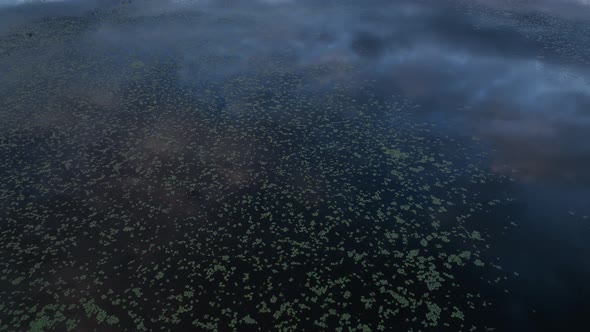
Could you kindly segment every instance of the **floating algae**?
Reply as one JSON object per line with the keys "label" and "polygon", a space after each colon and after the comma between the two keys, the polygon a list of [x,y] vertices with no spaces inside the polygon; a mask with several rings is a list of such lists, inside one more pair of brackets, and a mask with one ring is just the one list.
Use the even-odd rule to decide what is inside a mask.
{"label": "floating algae", "polygon": [[[476,283],[465,282],[465,275],[474,275],[484,283],[504,279],[500,266],[487,255],[489,235],[474,219],[476,214],[490,214],[507,199],[484,194],[487,185],[503,186],[508,179],[489,172],[484,165],[486,155],[476,141],[441,138],[432,124],[414,120],[410,115],[413,103],[400,95],[377,96],[368,92],[379,88],[356,72],[353,65],[337,61],[302,66],[292,62],[290,50],[264,55],[248,62],[248,72],[231,71],[240,58],[208,53],[197,54],[198,75],[185,75],[169,54],[143,54],[117,45],[107,51],[86,43],[78,49],[69,47],[103,19],[113,26],[141,26],[176,20],[174,15],[149,20],[127,17],[119,10],[87,21],[64,18],[40,22],[31,40],[50,35],[52,44],[38,44],[9,35],[0,39],[2,49],[10,50],[13,66],[6,70],[6,92],[1,93],[0,196],[2,203],[0,237],[0,330],[101,330],[109,328],[131,331],[194,329],[205,330],[387,330],[394,325],[401,330],[470,330],[474,324],[481,330],[494,322],[478,321],[489,306]],[[32,69],[23,64],[36,59],[31,50],[51,50],[52,67],[37,62]],[[202,22],[207,17],[186,14],[182,22]],[[249,17],[239,17],[241,24],[252,24]],[[223,25],[228,19],[209,18]]]}

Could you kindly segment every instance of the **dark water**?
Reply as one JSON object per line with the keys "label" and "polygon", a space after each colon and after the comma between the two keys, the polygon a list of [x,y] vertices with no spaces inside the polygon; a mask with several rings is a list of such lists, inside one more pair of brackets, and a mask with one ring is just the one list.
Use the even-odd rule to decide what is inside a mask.
{"label": "dark water", "polygon": [[389,331],[585,331],[590,320],[590,218],[590,6],[582,1],[304,1],[150,1],[0,2],[0,331],[304,330]]}

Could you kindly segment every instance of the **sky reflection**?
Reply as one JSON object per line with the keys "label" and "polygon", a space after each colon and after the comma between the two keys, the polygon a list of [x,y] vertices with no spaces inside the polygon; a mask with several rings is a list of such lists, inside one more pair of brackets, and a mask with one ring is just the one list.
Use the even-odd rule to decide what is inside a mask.
{"label": "sky reflection", "polygon": [[[502,1],[408,1],[219,0],[133,1],[115,8],[116,1],[22,1],[0,0],[0,97],[11,109],[0,111],[3,131],[23,125],[14,112],[30,115],[28,124],[44,136],[55,126],[67,128],[95,147],[110,143],[122,155],[132,155],[137,151],[158,155],[171,164],[184,157],[180,151],[193,143],[189,137],[202,139],[202,151],[223,165],[218,172],[225,188],[256,191],[247,185],[257,177],[250,170],[264,163],[235,157],[262,147],[271,151],[273,145],[257,137],[236,142],[231,140],[208,141],[216,125],[201,117],[179,120],[183,115],[169,114],[155,120],[124,113],[129,106],[167,111],[166,104],[183,100],[182,108],[223,110],[237,119],[249,118],[244,110],[255,103],[248,99],[247,76],[262,73],[259,108],[270,107],[276,82],[289,82],[287,100],[300,98],[300,104],[284,110],[278,123],[286,128],[294,125],[291,118],[317,107],[342,106],[338,114],[347,120],[359,118],[354,102],[394,102],[402,95],[405,103],[415,105],[408,112],[412,124],[437,124],[426,131],[433,140],[479,141],[490,153],[485,168],[512,180],[508,188],[490,188],[490,192],[509,190],[518,203],[497,214],[497,219],[520,224],[513,233],[482,217],[492,233],[506,233],[489,256],[502,256],[508,270],[521,272],[512,297],[497,299],[504,307],[496,315],[508,317],[500,324],[530,331],[588,323],[583,311],[589,308],[590,288],[585,284],[590,272],[588,253],[590,178],[590,37],[590,3],[584,0]],[[81,99],[90,108],[113,113],[113,123],[134,123],[129,132],[140,132],[135,145],[121,146],[91,117],[76,117],[62,105],[74,105]],[[75,27],[58,36],[37,27],[59,23],[58,16],[76,21]],[[184,193],[157,188],[152,201],[170,204],[184,198]],[[339,91],[350,100],[350,108],[317,98],[323,91]],[[323,191],[312,192],[313,184],[303,176],[293,175],[293,184],[306,189],[310,201],[318,201]],[[149,102],[129,100],[128,96],[148,99],[157,94],[160,75],[174,92]],[[393,133],[400,125],[376,107],[371,109]],[[124,182],[108,184],[119,189],[148,180],[130,175]],[[38,88],[40,93],[33,99],[13,97]],[[131,169],[150,168],[146,161],[133,160]],[[208,195],[221,199],[225,194],[222,190],[208,189]],[[539,307],[544,317],[531,316],[530,306]],[[216,129],[230,137],[237,127]],[[42,158],[22,154],[35,166]],[[232,158],[238,159],[240,167],[223,164]],[[63,79],[62,70],[81,73]],[[189,194],[201,200],[205,193],[194,190]],[[144,69],[155,62],[158,75]],[[64,158],[76,158],[78,151],[67,151]],[[101,62],[100,71],[84,64]],[[332,138],[319,135],[316,140],[329,143]],[[103,209],[109,204],[99,200],[95,205]],[[392,155],[404,155],[399,151],[388,151]]]}

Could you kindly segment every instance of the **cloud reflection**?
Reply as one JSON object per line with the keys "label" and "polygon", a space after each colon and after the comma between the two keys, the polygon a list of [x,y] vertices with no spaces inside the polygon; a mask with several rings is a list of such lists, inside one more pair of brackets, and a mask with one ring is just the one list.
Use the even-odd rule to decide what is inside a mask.
{"label": "cloud reflection", "polygon": [[[248,71],[252,63],[285,52],[290,53],[288,64],[305,71],[319,64],[339,64],[356,67],[355,74],[338,71],[323,74],[323,84],[340,80],[377,79],[383,95],[402,93],[424,106],[419,115],[452,121],[456,133],[483,135],[498,151],[498,162],[530,175],[559,180],[565,171],[568,180],[589,181],[585,162],[589,153],[587,146],[576,142],[588,141],[590,117],[590,56],[584,51],[590,47],[588,22],[573,14],[576,7],[588,5],[586,1],[541,1],[533,6],[527,2],[487,1],[466,2],[404,1],[327,2],[262,0],[244,1],[136,1],[125,4],[124,14],[142,20],[142,24],[127,25],[107,21],[90,28],[83,36],[107,52],[125,48],[135,49],[140,57],[147,55],[170,59],[176,62],[179,81],[189,84],[204,70],[221,80]],[[60,4],[38,4],[47,17],[63,8],[82,13],[106,6],[97,2],[74,1]],[[203,67],[204,58],[218,60],[219,65]],[[181,12],[186,17],[199,18],[183,21],[172,17]],[[5,26],[18,24],[19,18],[12,17]],[[39,15],[20,20],[39,20]],[[545,8],[551,8],[555,15],[549,15]],[[0,16],[7,17],[9,9]]]}

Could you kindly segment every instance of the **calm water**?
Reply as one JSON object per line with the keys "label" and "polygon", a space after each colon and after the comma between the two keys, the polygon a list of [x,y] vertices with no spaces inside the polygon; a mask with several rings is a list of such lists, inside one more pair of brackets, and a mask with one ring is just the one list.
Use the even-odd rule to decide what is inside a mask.
{"label": "calm water", "polygon": [[584,1],[365,0],[361,1],[257,0],[241,1],[0,1],[0,331],[112,331],[255,330],[316,331],[584,331],[590,322],[590,151],[590,6]]}

